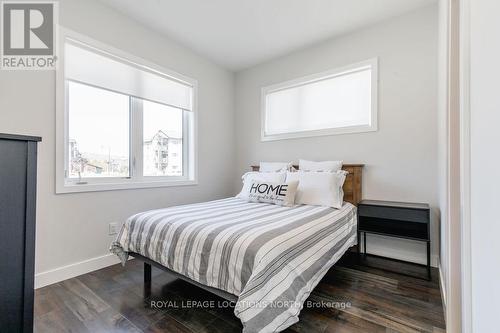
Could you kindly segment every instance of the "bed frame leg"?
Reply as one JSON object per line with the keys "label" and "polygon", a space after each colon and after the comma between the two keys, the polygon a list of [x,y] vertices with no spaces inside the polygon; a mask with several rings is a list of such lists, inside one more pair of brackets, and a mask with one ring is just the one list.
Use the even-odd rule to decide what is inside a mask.
{"label": "bed frame leg", "polygon": [[144,298],[149,298],[151,295],[151,266],[150,264],[145,262],[144,265]]}

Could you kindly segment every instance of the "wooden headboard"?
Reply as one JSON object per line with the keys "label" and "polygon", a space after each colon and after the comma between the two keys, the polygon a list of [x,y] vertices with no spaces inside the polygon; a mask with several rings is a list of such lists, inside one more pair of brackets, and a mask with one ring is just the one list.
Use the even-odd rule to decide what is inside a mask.
{"label": "wooden headboard", "polygon": [[[353,204],[357,206],[357,205],[362,199],[362,171],[365,164],[344,164],[342,169],[348,172],[343,188],[344,192],[344,200]],[[259,171],[259,166],[251,166],[252,171]],[[298,170],[300,168],[296,165],[293,167]]]}

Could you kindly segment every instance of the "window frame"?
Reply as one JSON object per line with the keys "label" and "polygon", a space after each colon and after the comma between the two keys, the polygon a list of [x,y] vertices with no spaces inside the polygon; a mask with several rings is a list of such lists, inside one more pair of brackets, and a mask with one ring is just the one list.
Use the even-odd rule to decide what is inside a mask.
{"label": "window frame", "polygon": [[[378,131],[378,58],[375,57],[370,59],[341,67],[332,69],[322,72],[294,79],[261,88],[261,142],[280,140],[345,134]],[[267,95],[271,93],[328,79],[342,76],[357,72],[368,67],[371,69],[371,113],[370,115],[371,121],[369,125],[359,125],[312,130],[298,131],[292,131],[284,133],[274,134],[266,134],[266,107]]]}
{"label": "window frame", "polygon": [[[110,46],[86,36],[62,27],[59,27],[59,51],[56,73],[56,180],[56,194],[65,193],[101,191],[145,188],[198,185],[198,157],[197,148],[198,144],[197,133],[198,123],[197,107],[198,85],[196,80],[162,67],[146,60]],[[69,140],[69,117],[67,89],[67,82],[64,71],[64,45],[69,40],[73,43],[79,43],[84,47],[95,49],[97,53],[109,54],[116,58],[143,68],[150,71],[191,86],[193,90],[192,97],[192,110],[183,110],[183,176],[143,176],[141,167],[144,161],[137,163],[137,159],[143,159],[142,118],[142,103],[137,103],[141,98],[124,94],[130,96],[129,141],[129,177],[90,177],[82,178],[83,184],[78,184],[78,178],[74,179],[67,178],[67,172],[69,156],[68,148]],[[95,86],[100,89],[109,90],[101,87]],[[191,118],[189,123],[187,117]]]}

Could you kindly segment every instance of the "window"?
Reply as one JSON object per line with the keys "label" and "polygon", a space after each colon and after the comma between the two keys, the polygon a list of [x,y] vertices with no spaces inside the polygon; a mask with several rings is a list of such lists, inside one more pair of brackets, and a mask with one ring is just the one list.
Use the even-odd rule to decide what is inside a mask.
{"label": "window", "polygon": [[63,58],[58,71],[57,154],[56,187],[57,193],[195,184],[196,180],[195,142],[195,107],[196,81],[168,71],[87,38],[65,31],[62,35]]}
{"label": "window", "polygon": [[103,89],[69,81],[67,90],[68,98],[69,121],[68,134],[68,178],[73,179],[89,178],[98,177],[130,177],[130,157],[129,144],[130,140],[129,125],[129,97]]}
{"label": "window", "polygon": [[153,102],[143,101],[143,127],[144,139],[143,146],[144,176],[182,176],[182,168],[183,162],[182,158],[183,134],[183,111],[177,108],[171,107]]}
{"label": "window", "polygon": [[377,130],[377,60],[373,59],[368,61],[271,86],[262,89],[262,141],[314,136],[373,131]]}

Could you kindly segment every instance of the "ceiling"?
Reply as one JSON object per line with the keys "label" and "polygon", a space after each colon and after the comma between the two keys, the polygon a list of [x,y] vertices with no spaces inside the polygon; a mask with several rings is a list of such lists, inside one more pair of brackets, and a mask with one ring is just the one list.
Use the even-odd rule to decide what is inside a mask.
{"label": "ceiling", "polygon": [[424,6],[432,4],[436,0],[140,0],[98,0],[138,21],[144,25],[178,42],[224,67],[234,71],[241,70],[321,41],[350,32],[391,17],[397,16]]}

